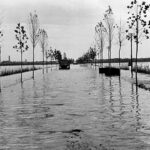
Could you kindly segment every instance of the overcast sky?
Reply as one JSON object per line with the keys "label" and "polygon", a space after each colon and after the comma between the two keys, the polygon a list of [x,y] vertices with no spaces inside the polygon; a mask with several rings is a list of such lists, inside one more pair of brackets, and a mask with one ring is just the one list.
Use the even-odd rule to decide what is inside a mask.
{"label": "overcast sky", "polygon": [[[77,58],[87,51],[92,44],[94,40],[94,28],[97,23],[101,20],[104,13],[108,6],[111,5],[114,13],[114,17],[116,22],[116,24],[121,17],[124,23],[127,17],[127,11],[126,7],[130,2],[130,0],[0,0],[0,14],[3,26],[4,36],[2,47],[2,56],[3,60],[8,58],[9,54],[12,60],[20,60],[19,54],[12,48],[16,41],[15,40],[14,30],[17,23],[19,22],[27,24],[27,19],[30,12],[36,11],[39,17],[40,23],[40,27],[45,29],[48,33],[49,39],[49,46],[61,50],[62,52],[66,52],[68,57]],[[122,50],[122,57],[129,57],[129,52],[128,41]],[[24,59],[32,60],[32,50],[31,48],[26,52],[24,54]],[[118,52],[117,46],[114,40],[114,46],[112,49],[112,54],[114,58],[118,56],[117,52]],[[36,60],[41,60],[41,51],[38,45],[36,48]],[[148,51],[146,47],[142,48],[142,52],[138,52],[141,57],[146,57]],[[30,46],[30,40],[29,43]]]}

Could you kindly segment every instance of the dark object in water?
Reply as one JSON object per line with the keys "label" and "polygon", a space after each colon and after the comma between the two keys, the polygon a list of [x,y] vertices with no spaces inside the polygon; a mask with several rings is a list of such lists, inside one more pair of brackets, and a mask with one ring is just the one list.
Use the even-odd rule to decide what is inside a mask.
{"label": "dark object in water", "polygon": [[78,135],[82,132],[84,132],[80,129],[74,129],[67,131],[63,131],[63,133],[68,133],[72,134],[76,136],[80,136]]}
{"label": "dark object in water", "polygon": [[45,114],[45,118],[49,118],[54,117],[54,114]]}
{"label": "dark object in water", "polygon": [[99,73],[103,74],[109,71],[107,70],[110,68],[99,68]]}
{"label": "dark object in water", "polygon": [[108,68],[110,67],[106,67],[104,68],[99,68],[99,73],[105,73],[106,76],[120,76],[120,70],[121,69],[112,67]]}
{"label": "dark object in water", "polygon": [[70,69],[70,62],[66,59],[62,59],[64,60],[59,61],[59,69]]}
{"label": "dark object in water", "polygon": [[129,59],[128,66],[132,66],[132,61],[130,60]]}
{"label": "dark object in water", "polygon": [[108,71],[104,74],[107,76],[120,76],[120,69],[118,68],[108,68]]}
{"label": "dark object in water", "polygon": [[84,132],[80,129],[74,129],[69,132],[74,133]]}

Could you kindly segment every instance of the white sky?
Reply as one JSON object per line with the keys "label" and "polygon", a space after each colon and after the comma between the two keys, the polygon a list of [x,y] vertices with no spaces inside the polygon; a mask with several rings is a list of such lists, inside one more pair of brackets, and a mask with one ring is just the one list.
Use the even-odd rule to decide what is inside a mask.
{"label": "white sky", "polygon": [[[12,60],[20,60],[20,55],[16,51],[16,50],[11,47],[16,44],[14,30],[17,23],[19,22],[27,24],[27,18],[30,12],[36,10],[39,17],[40,23],[40,27],[45,29],[48,33],[49,39],[49,46],[61,50],[62,52],[66,52],[68,57],[77,58],[87,51],[89,47],[90,47],[94,40],[94,28],[97,23],[102,19],[103,14],[110,4],[112,8],[114,13],[116,24],[121,17],[124,23],[127,17],[127,11],[126,7],[130,2],[130,0],[0,0],[0,6],[3,29],[5,35],[3,40],[2,51],[2,59],[6,60],[10,54]],[[141,47],[142,51],[139,51],[139,57],[150,57],[150,55],[148,56],[149,51],[150,47],[147,47],[148,44],[143,44]],[[130,55],[129,43],[127,41],[122,50],[122,57],[129,57]],[[32,60],[32,49],[29,43],[30,49],[24,53],[24,59]],[[112,56],[117,58],[118,54],[118,48],[114,40],[112,51]],[[36,60],[41,60],[42,54],[39,46],[37,46],[35,56],[36,54]]]}

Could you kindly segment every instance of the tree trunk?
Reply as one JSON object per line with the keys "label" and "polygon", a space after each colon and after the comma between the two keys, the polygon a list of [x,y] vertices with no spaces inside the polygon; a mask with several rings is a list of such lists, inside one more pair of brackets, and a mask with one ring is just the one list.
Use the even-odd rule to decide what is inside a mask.
{"label": "tree trunk", "polygon": [[131,35],[131,76],[133,79],[133,65],[132,52],[132,33]]}
{"label": "tree trunk", "polygon": [[98,64],[99,68],[101,65],[100,60],[101,62],[100,53],[99,51],[98,56]]}
{"label": "tree trunk", "polygon": [[32,77],[34,80],[34,48],[35,48],[33,43],[33,77]]}
{"label": "tree trunk", "polygon": [[[1,74],[1,45],[0,47],[0,76]],[[0,78],[0,93],[1,91],[1,76]]]}
{"label": "tree trunk", "polygon": [[109,69],[111,66],[111,29],[109,27]]}
{"label": "tree trunk", "polygon": [[110,56],[109,55],[109,46],[108,49],[108,63],[110,67],[110,65],[109,62],[110,64],[109,60]]}
{"label": "tree trunk", "polygon": [[111,39],[109,39],[109,69],[111,66]]}
{"label": "tree trunk", "polygon": [[22,62],[23,58],[22,60],[23,55],[22,57],[23,53],[22,48],[21,50],[21,83],[23,83],[22,76]]}
{"label": "tree trunk", "polygon": [[47,61],[48,57],[47,56],[47,50],[46,52],[46,73],[48,73],[48,69],[47,64],[48,66]]}
{"label": "tree trunk", "polygon": [[137,64],[138,50],[138,41],[139,43],[138,38],[139,30],[138,32],[139,27],[138,16],[137,14],[136,28],[136,86],[138,84],[137,73],[137,66],[138,68]]}
{"label": "tree trunk", "polygon": [[43,75],[44,73],[44,48],[42,48],[43,50]]}
{"label": "tree trunk", "polygon": [[103,50],[102,48],[101,58],[102,64],[102,69],[103,67]]}
{"label": "tree trunk", "polygon": [[120,43],[119,50],[119,70],[120,68],[120,61],[121,49],[121,45]]}
{"label": "tree trunk", "polygon": [[51,71],[52,69],[52,56],[51,58]]}
{"label": "tree trunk", "polygon": [[102,57],[102,69],[103,67],[103,48],[102,51],[102,55],[101,53]]}
{"label": "tree trunk", "polygon": [[138,69],[137,63],[138,51],[138,43],[136,43],[136,65],[135,63],[136,69],[136,85],[138,83],[137,74],[137,67]]}
{"label": "tree trunk", "polygon": [[[101,62],[102,65],[101,66],[103,69],[103,39],[101,37],[101,51],[100,52],[102,64]],[[101,34],[102,36],[102,33]]]}

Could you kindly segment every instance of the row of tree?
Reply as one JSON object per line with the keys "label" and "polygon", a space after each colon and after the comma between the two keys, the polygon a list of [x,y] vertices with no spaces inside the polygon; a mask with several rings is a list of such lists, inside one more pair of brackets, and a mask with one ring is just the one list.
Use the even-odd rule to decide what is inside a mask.
{"label": "row of tree", "polygon": [[[118,53],[119,62],[119,66],[120,68],[120,63],[121,49],[126,39],[131,41],[131,67],[132,65],[132,41],[133,39],[136,45],[136,57],[135,55],[136,61],[135,65],[136,69],[136,80],[137,78],[137,62],[139,47],[139,43],[141,43],[143,38],[149,39],[149,32],[150,24],[150,20],[147,19],[147,13],[150,7],[150,4],[148,4],[144,1],[142,2],[138,2],[138,0],[132,0],[128,6],[127,6],[129,18],[128,16],[127,21],[127,26],[125,27],[120,19],[119,24],[116,24],[114,19],[114,15],[111,7],[109,6],[107,10],[105,12],[102,19],[95,27],[95,53],[98,55],[100,55],[100,59],[103,60],[103,57],[104,47],[107,43],[109,66],[110,68],[111,66],[112,44],[114,37],[115,34],[116,36],[115,38],[116,40],[119,48]],[[81,58],[86,60],[87,57],[85,56],[86,54],[78,59],[81,60]],[[103,68],[103,63],[102,66]]]}
{"label": "row of tree", "polygon": [[75,61],[78,63],[86,63],[93,62],[96,56],[96,52],[95,48],[90,47],[88,51],[89,52],[87,52],[80,57]]}
{"label": "row of tree", "polygon": [[40,26],[38,16],[35,11],[34,13],[30,13],[29,17],[28,18],[29,36],[29,38],[28,38],[27,33],[24,26],[19,23],[17,25],[15,30],[14,31],[16,35],[15,34],[17,42],[17,43],[13,48],[17,49],[18,52],[20,52],[21,60],[21,83],[22,81],[22,67],[23,53],[29,49],[29,47],[27,43],[28,39],[31,39],[30,40],[32,44],[33,54],[33,78],[34,80],[34,76],[35,60],[35,49],[38,42],[42,50],[43,66],[44,69],[45,60],[46,58],[46,62],[48,58],[51,58],[51,62],[52,60],[53,59],[60,60],[62,56],[60,51],[55,49],[56,50],[52,50],[51,46],[49,50],[48,45],[48,35],[45,29],[40,28]]}
{"label": "row of tree", "polygon": [[[97,55],[102,61],[103,59],[103,54],[105,45],[108,44],[107,48],[108,50],[108,54],[109,66],[111,66],[111,57],[112,53],[111,51],[112,47],[112,43],[114,38],[115,27],[117,30],[117,42],[119,45],[119,57],[120,59],[120,54],[121,48],[125,39],[125,31],[122,25],[121,20],[119,25],[115,24],[115,20],[114,20],[112,8],[109,6],[107,10],[105,12],[102,21],[98,22],[98,23],[95,27],[95,43],[92,49],[96,50],[95,51],[95,59]],[[103,68],[103,63],[101,63],[101,64]]]}
{"label": "row of tree", "polygon": [[[52,49],[52,47],[49,48],[48,43],[48,35],[46,30],[42,28],[40,28],[40,24],[37,13],[35,12],[29,14],[28,19],[27,25],[28,25],[29,32],[27,32],[24,25],[20,23],[17,23],[15,30],[14,29],[16,41],[16,45],[13,46],[13,48],[17,50],[20,54],[21,68],[21,82],[23,82],[22,76],[22,72],[23,68],[22,69],[23,63],[23,53],[29,50],[28,41],[29,39],[32,45],[33,57],[33,73],[32,78],[34,79],[35,61],[35,49],[37,44],[39,44],[42,50],[43,72],[44,74],[44,66],[45,62],[47,62],[49,57],[51,59],[51,63],[53,60],[57,60],[58,62],[62,59],[62,55],[60,50]],[[4,36],[3,35],[2,31],[0,31],[0,37]],[[1,46],[0,48],[0,59],[1,57]],[[1,63],[1,59],[0,61]]]}

